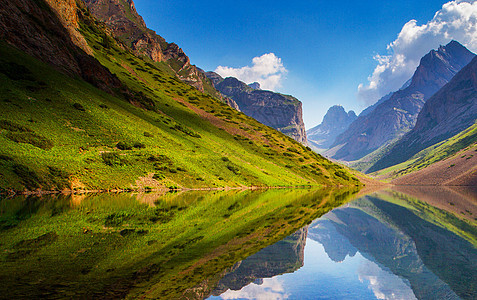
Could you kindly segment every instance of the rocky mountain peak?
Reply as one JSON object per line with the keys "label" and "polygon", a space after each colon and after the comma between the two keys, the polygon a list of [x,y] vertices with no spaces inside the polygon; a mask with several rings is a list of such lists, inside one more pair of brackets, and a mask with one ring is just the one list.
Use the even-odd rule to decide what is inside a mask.
{"label": "rocky mountain peak", "polygon": [[334,141],[337,136],[346,130],[349,126],[357,117],[355,112],[351,110],[347,113],[342,105],[335,105],[330,107],[325,115],[321,124],[307,131],[308,141],[309,139],[310,143],[318,149],[325,149],[329,147]]}
{"label": "rocky mountain peak", "polygon": [[471,62],[460,71],[441,89],[430,98],[425,104],[418,116],[415,127],[393,146],[389,153],[374,164],[369,171],[376,171],[402,162],[409,159],[418,152],[428,147],[436,144],[464,130],[474,124],[477,117],[477,56]]}
{"label": "rocky mountain peak", "polygon": [[254,83],[249,83],[251,84],[247,85],[255,90],[260,90],[261,88],[260,83],[256,82],[252,82]]}
{"label": "rocky mountain peak", "polygon": [[424,94],[426,99],[428,98],[449,81],[454,75],[471,61],[474,56],[473,53],[456,41],[452,41],[445,46],[441,46],[436,50],[432,50],[422,58],[418,67],[411,80],[409,88],[418,90]]}
{"label": "rocky mountain peak", "polygon": [[388,97],[383,97],[382,101],[366,114],[362,114],[348,129],[340,135],[330,147],[335,148],[326,153],[334,158],[349,161],[358,160],[394,140],[399,138],[414,127],[419,113],[427,100],[453,78],[455,74],[469,63],[476,56],[456,41],[452,41],[436,50],[432,50],[421,59],[420,63],[413,76],[410,83],[406,88],[398,90]]}
{"label": "rocky mountain peak", "polygon": [[320,124],[323,126],[331,126],[331,127],[345,123],[349,117],[353,118],[353,115],[356,119],[356,114],[352,111],[346,112],[343,106],[339,105],[335,105],[331,107],[330,107],[323,119],[322,123]]}

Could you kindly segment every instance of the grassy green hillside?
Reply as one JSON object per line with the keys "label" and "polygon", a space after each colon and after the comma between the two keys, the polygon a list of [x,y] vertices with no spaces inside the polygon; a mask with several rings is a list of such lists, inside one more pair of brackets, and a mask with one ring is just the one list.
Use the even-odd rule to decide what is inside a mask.
{"label": "grassy green hillside", "polygon": [[107,94],[80,79],[69,77],[0,41],[0,185],[1,189],[26,190],[44,189],[53,190],[69,188],[78,189],[115,189],[177,187],[197,188],[208,187],[327,185],[354,185],[360,183],[345,170],[318,155],[286,136],[236,111],[220,101],[178,80],[165,65],[134,56],[105,34],[99,23],[95,22],[83,11],[81,29],[99,61],[113,72],[131,90],[128,97],[113,89]]}
{"label": "grassy green hillside", "polygon": [[475,124],[454,136],[444,141],[421,151],[408,160],[402,163],[379,171],[371,174],[372,175],[385,177],[390,179],[399,177],[425,168],[437,162],[451,157],[460,151],[476,145],[477,141],[477,124]]}

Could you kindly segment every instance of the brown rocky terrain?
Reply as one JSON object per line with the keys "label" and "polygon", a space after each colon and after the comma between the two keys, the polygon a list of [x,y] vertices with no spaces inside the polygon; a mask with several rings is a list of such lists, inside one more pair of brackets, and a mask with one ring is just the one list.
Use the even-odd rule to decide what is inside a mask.
{"label": "brown rocky terrain", "polygon": [[[46,3],[33,1],[5,0],[0,7],[0,38],[10,44],[43,61],[52,65],[64,73],[71,75],[78,75],[87,81],[104,90],[110,92],[114,88],[121,88],[121,82],[96,60],[88,54],[91,50],[77,30],[78,18],[77,12],[82,8],[76,6],[76,1],[48,1],[54,11],[49,7],[45,10]],[[66,30],[63,24],[70,24]]]}
{"label": "brown rocky terrain", "polygon": [[447,159],[435,163],[421,170],[414,172],[393,180],[391,183],[398,185],[423,186],[477,186],[477,146],[475,146],[459,152],[455,155]]}
{"label": "brown rocky terrain", "polygon": [[302,144],[307,144],[307,139],[306,132],[302,116],[302,103],[294,97],[260,89],[255,89],[235,78],[229,77],[224,79],[219,75],[213,72],[207,72],[206,74],[214,84],[215,88],[227,97],[232,99],[243,113],[266,125],[274,128],[291,137]]}

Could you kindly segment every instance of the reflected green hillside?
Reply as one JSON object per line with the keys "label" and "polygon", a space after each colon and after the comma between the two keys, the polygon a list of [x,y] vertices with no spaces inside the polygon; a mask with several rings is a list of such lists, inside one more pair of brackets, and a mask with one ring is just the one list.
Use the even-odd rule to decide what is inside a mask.
{"label": "reflected green hillside", "polygon": [[143,194],[102,194],[77,196],[19,197],[0,200],[0,264],[1,296],[9,298],[67,297],[84,298],[134,298],[142,296],[169,299],[185,296],[200,298],[212,289],[218,279],[216,275],[231,267],[237,262],[267,246],[280,240],[350,198],[355,191],[347,190],[296,190],[225,191],[178,193],[170,193],[165,195]]}

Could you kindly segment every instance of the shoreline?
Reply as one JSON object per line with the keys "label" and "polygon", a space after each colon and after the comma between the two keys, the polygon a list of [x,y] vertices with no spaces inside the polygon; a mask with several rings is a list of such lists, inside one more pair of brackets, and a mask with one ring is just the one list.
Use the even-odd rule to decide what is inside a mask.
{"label": "shoreline", "polygon": [[[150,188],[112,189],[70,190],[72,189],[58,190],[41,190],[29,191],[1,190],[0,195],[6,195],[11,197],[19,195],[35,195],[39,196],[57,194],[62,194],[66,195],[75,194],[83,194],[106,193],[116,193],[141,192],[145,193],[162,192],[176,192],[199,191],[218,191],[241,190],[289,189],[300,189],[323,188],[329,188],[333,187],[337,188],[350,187],[356,187],[354,186],[347,186],[343,185],[337,186],[315,185],[300,185],[298,186],[252,186],[230,187],[214,187],[192,188],[180,188],[176,189],[164,188]],[[362,184],[361,189],[366,188]]]}

